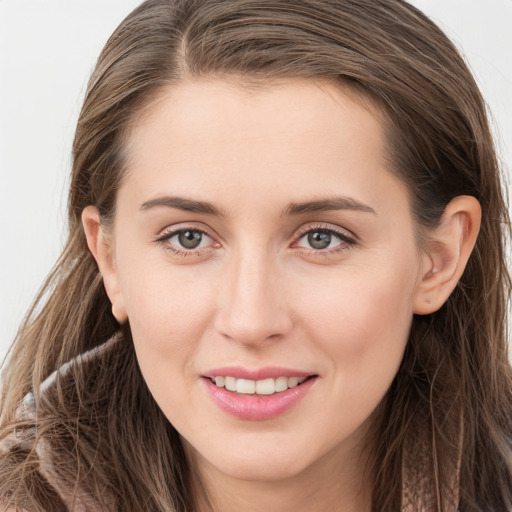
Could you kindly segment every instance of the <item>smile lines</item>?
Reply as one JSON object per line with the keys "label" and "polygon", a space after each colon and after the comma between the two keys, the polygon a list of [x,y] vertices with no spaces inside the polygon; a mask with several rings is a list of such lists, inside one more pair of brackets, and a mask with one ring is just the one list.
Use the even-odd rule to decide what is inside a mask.
{"label": "smile lines", "polygon": [[282,392],[297,386],[305,381],[308,377],[287,377],[283,376],[275,379],[271,378],[261,380],[239,379],[229,376],[217,376],[210,379],[218,387],[224,388],[230,391],[242,394],[273,395],[271,394]]}

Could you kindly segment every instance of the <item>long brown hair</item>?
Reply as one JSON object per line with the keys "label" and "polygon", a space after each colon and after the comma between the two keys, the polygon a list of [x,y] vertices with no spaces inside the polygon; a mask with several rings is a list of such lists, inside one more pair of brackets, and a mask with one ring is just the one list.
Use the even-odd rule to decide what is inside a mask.
{"label": "long brown hair", "polygon": [[[69,368],[68,377],[59,378],[51,394],[40,394],[41,382],[63,364],[105,342],[118,331],[95,261],[86,246],[80,215],[87,205],[97,206],[105,223],[115,215],[116,194],[123,176],[125,140],[130,127],[163,87],[196,76],[228,77],[246,85],[290,77],[336,81],[370,100],[383,115],[393,172],[409,186],[417,226],[435,227],[448,201],[459,195],[474,195],[482,205],[483,219],[476,246],[458,286],[441,309],[431,315],[414,317],[409,341],[401,367],[379,410],[373,434],[378,441],[371,462],[373,511],[387,512],[401,510],[403,464],[415,465],[437,512],[451,501],[465,511],[512,510],[512,377],[507,355],[506,314],[510,285],[504,254],[504,241],[510,230],[498,164],[481,94],[463,59],[441,30],[418,10],[402,0],[147,0],[126,18],[107,42],[90,80],[73,145],[73,167],[69,203],[69,238],[62,255],[17,334],[3,378],[0,438],[36,429],[36,435],[58,440],[64,458],[54,461],[61,479],[93,496],[98,510],[191,511],[195,503],[190,491],[192,476],[178,436],[154,402],[138,370],[128,325],[117,337],[113,349],[102,353],[102,365],[87,363]],[[17,449],[0,458],[0,497],[29,510],[62,510],[62,501],[34,470],[38,462],[34,451]],[[38,419],[19,419],[19,402],[33,389]],[[428,442],[422,448],[415,443],[419,431]],[[115,501],[105,504],[106,494]]]}

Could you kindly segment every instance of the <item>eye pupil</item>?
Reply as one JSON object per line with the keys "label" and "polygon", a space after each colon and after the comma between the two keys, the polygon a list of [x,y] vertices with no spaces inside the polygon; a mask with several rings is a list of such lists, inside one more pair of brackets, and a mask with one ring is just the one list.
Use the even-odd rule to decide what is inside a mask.
{"label": "eye pupil", "polygon": [[179,242],[184,248],[191,249],[198,247],[202,240],[202,233],[197,231],[187,230],[179,233],[178,238]]}
{"label": "eye pupil", "polygon": [[326,248],[330,245],[331,241],[331,234],[325,232],[315,231],[308,234],[308,243],[315,249],[322,249]]}

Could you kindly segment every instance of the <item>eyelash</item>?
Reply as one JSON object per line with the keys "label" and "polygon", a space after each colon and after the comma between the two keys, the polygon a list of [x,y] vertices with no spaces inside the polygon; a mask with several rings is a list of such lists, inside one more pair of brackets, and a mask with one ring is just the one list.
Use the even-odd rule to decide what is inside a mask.
{"label": "eyelash", "polygon": [[[199,228],[191,227],[182,227],[184,228],[172,229],[172,228],[164,232],[161,236],[156,239],[156,242],[162,245],[165,250],[170,251],[173,255],[181,257],[185,257],[196,256],[204,253],[205,248],[195,249],[182,249],[172,246],[168,241],[175,236],[185,232],[190,231],[195,233],[199,233],[203,236],[207,236],[211,238],[209,234],[204,230]],[[209,246],[206,250],[211,249]]]}
{"label": "eyelash", "polygon": [[340,242],[335,248],[329,249],[316,249],[303,247],[301,248],[309,253],[307,254],[327,256],[335,255],[350,249],[351,246],[355,246],[357,242],[354,236],[349,235],[346,231],[339,230],[320,224],[318,225],[310,225],[299,230],[292,245],[296,244],[303,238],[310,233],[318,232],[328,234],[337,238]]}
{"label": "eyelash", "polygon": [[[346,251],[352,246],[357,244],[355,237],[349,235],[345,232],[328,227],[324,225],[306,226],[299,230],[294,238],[292,246],[296,244],[303,238],[310,233],[317,232],[328,234],[336,238],[341,242],[334,249],[317,249],[302,247],[302,250],[306,251],[310,255],[316,255],[327,256]],[[205,250],[211,250],[211,247],[196,249],[183,249],[172,246],[168,241],[175,236],[188,231],[194,232],[213,239],[205,230],[199,228],[189,227],[174,229],[170,229],[166,231],[161,235],[155,241],[163,246],[164,249],[170,251],[174,256],[185,257],[197,256],[203,254]]]}

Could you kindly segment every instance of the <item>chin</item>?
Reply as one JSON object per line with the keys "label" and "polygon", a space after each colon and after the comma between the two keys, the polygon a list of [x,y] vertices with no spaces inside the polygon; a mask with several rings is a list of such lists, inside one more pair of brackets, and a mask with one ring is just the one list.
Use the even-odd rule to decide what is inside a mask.
{"label": "chin", "polygon": [[199,458],[218,471],[232,478],[248,481],[274,481],[292,478],[306,470],[313,461],[301,455],[305,455],[304,450],[299,449],[295,443],[287,446],[271,443],[263,443],[251,443],[247,446],[238,446],[234,443],[229,446],[216,447],[217,450],[206,450],[201,453],[194,450],[197,462],[201,465]]}
{"label": "chin", "polygon": [[302,464],[297,461],[291,461],[276,454],[273,458],[266,457],[263,459],[254,457],[242,459],[238,457],[228,460],[219,461],[217,469],[227,475],[240,480],[253,481],[274,481],[283,480],[295,477],[306,469],[307,464]]}

